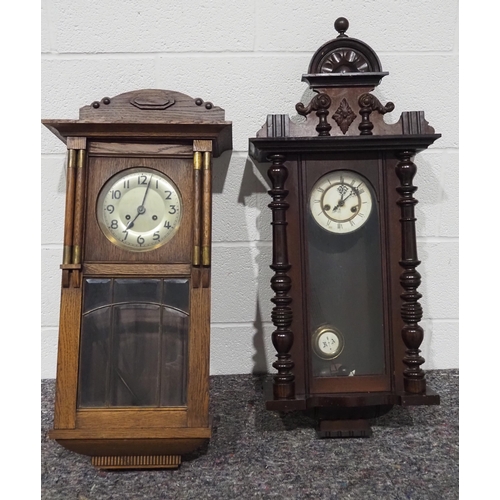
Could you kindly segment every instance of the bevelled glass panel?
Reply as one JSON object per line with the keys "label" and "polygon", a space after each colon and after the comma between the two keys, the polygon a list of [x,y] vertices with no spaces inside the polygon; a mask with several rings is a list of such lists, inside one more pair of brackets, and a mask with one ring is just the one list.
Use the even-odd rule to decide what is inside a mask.
{"label": "bevelled glass panel", "polygon": [[163,304],[176,308],[188,313],[189,309],[189,283],[187,279],[164,279]]}
{"label": "bevelled glass panel", "polygon": [[109,343],[111,307],[103,307],[105,308],[96,309],[82,317],[82,331],[80,353],[80,365],[81,367],[79,375],[79,407],[100,407],[107,406],[109,402],[107,397],[108,391]]}
{"label": "bevelled glass panel", "polygon": [[189,323],[189,279],[121,279],[86,279],[84,291],[85,312],[82,319],[78,406],[82,408],[99,407],[131,407],[186,406],[188,358],[187,354]]}
{"label": "bevelled glass panel", "polygon": [[158,279],[114,279],[114,303],[127,302],[143,302],[160,303],[161,299],[161,284],[162,280]]}
{"label": "bevelled glass panel", "polygon": [[161,387],[160,406],[183,406],[186,404],[187,352],[187,336],[189,325],[189,319],[187,315],[175,309],[164,307],[162,313],[162,328],[163,334],[162,338],[161,361]]}
{"label": "bevelled glass panel", "polygon": [[85,281],[84,306],[83,307],[84,313],[101,306],[110,305],[112,298],[112,280],[108,278],[99,279],[91,278],[87,278]]}
{"label": "bevelled glass panel", "polygon": [[113,316],[113,337],[111,359],[112,366],[111,375],[111,406],[158,406],[159,382],[158,374],[160,347],[160,306],[145,304],[128,304],[114,307]]}

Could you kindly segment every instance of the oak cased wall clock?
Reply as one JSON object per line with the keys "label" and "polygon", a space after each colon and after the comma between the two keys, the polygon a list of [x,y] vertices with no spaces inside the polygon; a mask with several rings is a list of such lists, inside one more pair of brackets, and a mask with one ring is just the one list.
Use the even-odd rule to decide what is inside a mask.
{"label": "oak cased wall clock", "polygon": [[92,464],[102,468],[174,468],[179,466],[182,457],[207,443],[211,435],[208,409],[212,200],[212,159],[232,147],[232,125],[224,119],[224,110],[200,99],[194,99],[179,92],[147,89],[124,93],[112,98],[104,98],[80,109],[79,120],[42,120],[43,124],[67,144],[67,180],[59,335],[54,424],[49,436],[66,448],[92,457]]}
{"label": "oak cased wall clock", "polygon": [[348,20],[340,17],[334,24],[340,35],[321,46],[312,57],[308,71],[302,78],[316,94],[308,104],[297,103],[298,118],[292,121],[288,115],[268,115],[266,123],[250,142],[250,154],[255,160],[271,162],[269,170],[273,235],[272,288],[274,292],[272,320],[276,330],[271,334],[277,358],[273,365],[277,371],[266,396],[266,408],[277,411],[310,410],[318,416],[320,437],[371,436],[370,419],[388,411],[395,405],[439,405],[439,396],[427,386],[420,349],[424,333],[420,324],[422,313],[415,224],[416,186],[412,183],[417,170],[413,157],[440,137],[426,121],[423,112],[403,112],[397,124],[386,124],[383,115],[394,110],[394,103],[382,104],[372,92],[386,74],[375,52],[364,42],[347,36]]}

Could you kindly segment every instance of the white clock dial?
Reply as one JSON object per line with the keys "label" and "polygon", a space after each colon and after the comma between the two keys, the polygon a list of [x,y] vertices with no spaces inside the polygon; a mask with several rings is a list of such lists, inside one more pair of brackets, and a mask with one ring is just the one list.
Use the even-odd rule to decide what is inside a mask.
{"label": "white clock dial", "polygon": [[111,242],[120,247],[133,252],[142,252],[156,249],[171,239],[179,228],[182,215],[182,203],[180,194],[173,181],[161,172],[144,167],[139,167],[125,170],[112,177],[103,187],[98,197],[97,206],[97,218],[102,231]]}
{"label": "white clock dial", "polygon": [[313,334],[312,339],[314,352],[322,359],[334,359],[340,355],[344,346],[344,342],[342,334],[336,329],[326,326],[328,327],[321,327]]}
{"label": "white clock dial", "polygon": [[315,221],[324,229],[331,232],[341,234],[349,233],[362,227],[368,219],[373,207],[373,199],[365,178],[352,171],[342,170],[336,170],[325,175],[316,182],[311,191],[309,204],[311,213]]}

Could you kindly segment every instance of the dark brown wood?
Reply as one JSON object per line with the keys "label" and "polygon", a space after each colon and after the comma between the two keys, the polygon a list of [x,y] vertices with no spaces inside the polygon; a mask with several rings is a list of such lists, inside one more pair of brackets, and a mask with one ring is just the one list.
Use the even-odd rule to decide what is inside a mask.
{"label": "dark brown wood", "polygon": [[[102,99],[80,109],[80,120],[43,120],[44,124],[68,145],[69,155],[64,245],[70,249],[64,253],[56,389],[54,427],[49,435],[66,448],[92,457],[93,464],[100,468],[174,468],[179,466],[182,456],[206,445],[211,435],[209,412],[209,361],[211,276],[210,272],[211,218],[211,158],[230,148],[232,143],[231,122],[224,121],[224,111],[211,103],[175,92],[145,89]],[[114,336],[98,326],[86,327],[88,317],[101,308],[88,305],[89,296],[85,295],[89,283],[111,283],[113,292],[130,279],[164,287],[182,285],[187,293],[178,310],[175,296],[172,307],[164,304],[156,327],[161,333],[167,317],[184,322],[178,337],[163,336],[158,343],[173,341],[174,365],[186,363],[178,370],[186,384],[181,395],[169,407],[167,398],[158,406],[140,406],[136,394],[122,376],[121,380],[134,397],[129,406],[117,406],[109,396],[83,403],[79,383],[86,389],[86,365],[104,363],[108,374],[118,363],[113,357]],[[132,252],[116,245],[106,237],[99,224],[96,210],[99,193],[114,175],[136,167],[157,170],[172,181],[178,190],[182,213],[177,230],[166,243],[144,252]],[[97,360],[84,351],[92,328],[109,337],[109,359]],[[125,316],[136,306],[126,298],[116,306]],[[140,336],[142,322],[133,318],[125,327]],[[161,309],[156,298],[147,303],[152,310]],[[153,392],[160,393],[160,382],[153,380]],[[107,297],[104,303],[115,307],[114,297]],[[146,213],[142,204],[135,212]],[[156,352],[152,360],[160,365]],[[196,258],[195,242],[200,250]],[[185,289],[186,279],[189,283],[189,292]],[[158,369],[158,381],[163,376]],[[122,215],[129,221],[130,214]]]}
{"label": "dark brown wood", "polygon": [[392,102],[387,103],[385,106],[381,104],[379,100],[373,95],[366,92],[359,97],[358,101],[360,108],[359,114],[362,116],[362,120],[358,127],[360,131],[360,135],[372,135],[373,123],[369,120],[370,114],[374,111],[378,111],[381,115],[393,111],[395,106]]}
{"label": "dark brown wood", "polygon": [[306,117],[310,112],[314,110],[319,119],[318,125],[316,126],[316,130],[319,136],[330,136],[330,131],[332,127],[328,122],[327,118],[331,104],[331,99],[326,93],[322,93],[315,96],[307,106],[305,106],[301,103],[296,104],[296,109],[299,114]]}
{"label": "dark brown wood", "polygon": [[318,431],[318,437],[323,438],[342,438],[365,437],[371,437],[373,432],[369,423],[367,420],[359,419],[353,420],[321,420]]}
{"label": "dark brown wood", "polygon": [[[340,36],[320,46],[311,60],[308,73],[301,78],[316,93],[308,104],[298,103],[295,110],[306,119],[292,121],[288,115],[270,115],[249,145],[250,156],[256,160],[273,162],[269,168],[273,237],[272,288],[274,292],[272,318],[274,326],[273,340],[277,353],[273,382],[264,390],[266,409],[279,412],[313,410],[323,426],[319,436],[333,437],[370,435],[369,419],[389,411],[393,405],[439,405],[439,396],[426,386],[419,348],[422,340],[420,295],[416,288],[420,285],[415,230],[413,178],[417,169],[410,158],[432,145],[440,136],[427,122],[422,111],[403,112],[396,123],[386,123],[383,115],[394,110],[394,103],[383,104],[371,93],[385,75],[376,53],[366,43],[347,37],[348,20],[339,17],[335,25]],[[348,233],[339,223],[339,234],[352,234],[351,238],[325,236],[327,229],[314,221],[321,213],[313,214],[314,203],[323,203],[324,194],[311,195],[319,180],[336,171],[353,172],[369,186],[373,205],[371,219],[360,219],[355,205]],[[335,357],[319,356],[314,344],[322,328],[339,333],[342,350]],[[345,196],[332,191],[339,199],[337,209]]]}
{"label": "dark brown wood", "polygon": [[271,267],[275,274],[271,279],[271,287],[276,295],[271,300],[275,305],[272,311],[272,320],[276,329],[272,335],[273,344],[277,352],[277,359],[272,366],[277,369],[278,373],[274,378],[274,394],[276,399],[292,399],[295,395],[295,389],[293,369],[294,363],[290,354],[294,338],[290,327],[292,320],[291,298],[288,294],[291,287],[291,280],[288,274],[290,267],[288,260],[287,239],[287,228],[286,211],[289,205],[285,200],[288,192],[285,188],[285,184],[288,174],[285,164],[285,155],[271,155],[272,165],[267,172],[272,184],[272,188],[269,192],[273,200],[269,205],[272,211],[273,243],[273,261]]}
{"label": "dark brown wood", "polygon": [[418,201],[412,196],[417,189],[412,182],[417,170],[416,166],[411,160],[414,154],[410,149],[399,153],[400,161],[395,169],[401,184],[397,189],[401,197],[397,202],[401,210],[401,224],[402,252],[400,264],[403,269],[400,279],[404,292],[400,295],[404,302],[401,306],[401,316],[405,324],[402,330],[402,336],[407,349],[403,362],[407,367],[404,371],[404,385],[406,393],[419,394],[425,393],[426,385],[425,374],[420,367],[425,361],[420,354],[420,346],[423,340],[424,334],[422,327],[418,324],[422,318],[422,309],[419,300],[422,296],[417,290],[421,283],[421,275],[416,269],[420,262],[417,256],[417,249],[415,224],[416,220],[414,208]]}

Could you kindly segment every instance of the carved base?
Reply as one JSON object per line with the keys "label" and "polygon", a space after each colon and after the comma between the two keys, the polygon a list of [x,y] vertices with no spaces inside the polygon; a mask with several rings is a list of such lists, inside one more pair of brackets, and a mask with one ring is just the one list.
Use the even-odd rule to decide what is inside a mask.
{"label": "carved base", "polygon": [[274,399],[278,400],[289,399],[295,399],[295,384],[293,381],[290,383],[286,383],[280,384],[275,381],[273,385],[273,391]]}
{"label": "carved base", "polygon": [[92,465],[97,468],[104,469],[171,469],[178,468],[181,463],[181,455],[159,455],[157,456],[96,456],[92,457]]}
{"label": "carved base", "polygon": [[400,405],[404,407],[407,406],[412,406],[435,405],[440,405],[440,396],[433,390],[427,387],[425,393],[421,394],[412,394],[406,392],[400,395]]}
{"label": "carved base", "polygon": [[357,419],[359,420],[324,420],[320,421],[319,428],[316,435],[320,438],[352,438],[359,437],[366,438],[372,436],[372,430],[368,420]]}

